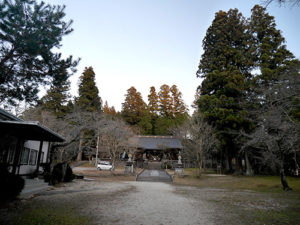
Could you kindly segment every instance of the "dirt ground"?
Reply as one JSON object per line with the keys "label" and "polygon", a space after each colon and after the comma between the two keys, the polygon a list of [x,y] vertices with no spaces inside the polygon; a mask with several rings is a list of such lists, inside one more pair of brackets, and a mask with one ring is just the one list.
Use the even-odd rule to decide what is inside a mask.
{"label": "dirt ground", "polygon": [[[113,172],[107,171],[98,171],[94,168],[82,167],[76,167],[74,173],[85,175],[86,180],[76,180],[70,183],[61,184],[49,190],[29,198],[13,202],[4,208],[0,208],[0,224],[15,225],[55,224],[72,225],[138,224],[142,225],[167,224],[178,224],[182,225],[203,224],[207,225],[214,224],[242,225],[269,224],[300,224],[300,195],[298,191],[286,192],[278,192],[277,188],[275,192],[263,192],[266,188],[259,183],[259,179],[250,179],[228,176],[216,176],[209,175],[200,179],[195,179],[191,176],[185,177],[175,177],[174,183],[151,182],[135,182],[135,174],[127,176],[121,168]],[[244,188],[248,187],[259,187],[251,191]],[[143,170],[137,170],[137,174]]]}
{"label": "dirt ground", "polygon": [[103,181],[103,177],[98,177],[98,180],[89,181],[85,180],[76,180],[70,183],[63,184],[32,198],[23,200],[16,205],[1,210],[0,217],[3,220],[1,224],[10,224],[11,218],[18,218],[23,209],[32,207],[47,208],[62,208],[69,211],[73,214],[77,214],[88,220],[92,224],[184,224],[284,224],[300,224],[300,217],[281,213],[293,207],[299,207],[300,203],[300,199],[295,198],[292,193],[287,193],[288,197],[282,195],[277,193],[265,193],[250,191],[243,191],[213,188],[203,188],[181,185],[175,185],[171,183],[151,182],[121,181]]}

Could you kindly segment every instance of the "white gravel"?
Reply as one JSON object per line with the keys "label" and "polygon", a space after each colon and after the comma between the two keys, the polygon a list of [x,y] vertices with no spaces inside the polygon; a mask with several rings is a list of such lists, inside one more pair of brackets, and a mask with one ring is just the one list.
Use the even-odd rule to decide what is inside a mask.
{"label": "white gravel", "polygon": [[198,199],[191,198],[187,195],[182,194],[182,191],[177,193],[176,187],[170,183],[154,182],[112,182],[80,181],[76,181],[50,191],[45,192],[36,198],[36,200],[48,202],[46,204],[73,205],[84,215],[90,217],[95,224],[126,224],[130,225],[135,224],[143,225],[162,224],[178,224],[182,225],[193,224],[213,224],[209,217],[215,213],[208,202],[204,202]]}
{"label": "white gravel", "polygon": [[238,225],[251,224],[256,221],[252,214],[252,210],[279,210],[295,204],[295,200],[291,198],[288,200],[280,194],[272,194],[247,191],[211,188],[200,188],[189,186],[177,186],[171,183],[153,182],[138,182],[132,181],[120,182],[108,182],[76,180],[63,186],[42,193],[34,199],[29,200],[28,204],[41,204],[50,205],[53,207],[65,207],[69,209],[74,209],[74,212],[89,217],[93,224],[109,225],[113,224],[140,225],[173,224],[184,225],[205,224],[203,225],[218,224],[231,224]]}
{"label": "white gravel", "polygon": [[[116,205],[111,205],[111,207],[104,207],[101,209],[106,217],[105,224],[141,224],[145,225],[152,224],[211,224],[209,220],[209,215],[212,213],[207,204],[198,200],[196,201],[175,193],[175,189],[173,185],[167,183],[153,182],[128,182],[127,185],[132,185],[136,188],[134,192],[127,193],[120,198]],[[104,221],[100,220],[98,224],[103,224]]]}

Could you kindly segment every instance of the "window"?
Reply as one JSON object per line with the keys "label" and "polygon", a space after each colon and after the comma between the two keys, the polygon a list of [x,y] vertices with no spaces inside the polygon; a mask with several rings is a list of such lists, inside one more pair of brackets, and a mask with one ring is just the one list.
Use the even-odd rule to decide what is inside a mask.
{"label": "window", "polygon": [[20,164],[25,165],[29,164],[28,163],[29,156],[30,150],[30,149],[24,147],[22,153],[21,160]]}
{"label": "window", "polygon": [[37,157],[37,155],[38,151],[36,150],[32,150],[31,148],[29,160],[29,165],[36,165]]}
{"label": "window", "polygon": [[10,146],[8,154],[8,158],[7,162],[11,164],[12,162],[13,164],[13,159],[15,151],[15,146]]}

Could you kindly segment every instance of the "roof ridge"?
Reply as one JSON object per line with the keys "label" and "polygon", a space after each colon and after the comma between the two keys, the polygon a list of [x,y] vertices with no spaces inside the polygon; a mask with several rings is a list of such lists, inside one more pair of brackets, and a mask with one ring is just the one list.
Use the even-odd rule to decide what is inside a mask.
{"label": "roof ridge", "polygon": [[7,117],[12,120],[17,121],[25,121],[12,114],[1,108],[0,109],[0,114],[1,114]]}

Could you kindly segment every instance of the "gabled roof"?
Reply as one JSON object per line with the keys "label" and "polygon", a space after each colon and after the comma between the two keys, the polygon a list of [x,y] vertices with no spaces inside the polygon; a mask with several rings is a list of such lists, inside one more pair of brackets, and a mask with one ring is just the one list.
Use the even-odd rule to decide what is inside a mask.
{"label": "gabled roof", "polygon": [[173,136],[135,136],[130,140],[130,144],[132,147],[136,147],[138,148],[155,150],[172,149],[182,149],[181,141],[177,138]]}

